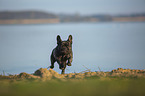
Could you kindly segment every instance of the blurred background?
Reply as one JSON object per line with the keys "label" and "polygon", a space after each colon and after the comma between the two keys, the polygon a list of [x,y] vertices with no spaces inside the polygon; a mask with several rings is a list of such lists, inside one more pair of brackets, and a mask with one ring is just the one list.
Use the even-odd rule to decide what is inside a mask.
{"label": "blurred background", "polygon": [[[40,68],[47,68],[50,64],[50,58],[51,52],[56,46],[56,36],[59,35],[61,36],[62,40],[67,40],[70,33],[73,37],[73,59],[72,66],[66,68],[66,73],[81,72],[87,70],[87,68],[93,71],[110,71],[117,68],[145,69],[145,0],[84,0],[22,0],[0,0],[0,74],[6,73],[7,74],[17,74],[21,72],[33,73],[36,70]],[[60,73],[61,71],[56,62],[54,70]]]}

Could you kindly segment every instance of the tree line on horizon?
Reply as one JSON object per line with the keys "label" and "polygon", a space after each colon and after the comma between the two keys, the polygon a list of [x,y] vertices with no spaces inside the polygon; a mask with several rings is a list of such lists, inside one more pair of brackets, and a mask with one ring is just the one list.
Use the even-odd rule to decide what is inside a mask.
{"label": "tree line on horizon", "polygon": [[78,22],[93,21],[91,22],[95,21],[93,22],[100,21],[112,21],[113,18],[119,18],[123,17],[121,18],[130,17],[145,17],[145,13],[135,14],[125,14],[117,15],[113,16],[108,14],[96,14],[90,15],[84,16],[86,15],[80,15],[79,13],[71,14],[56,14],[47,12],[39,11],[3,11],[5,12],[0,12],[0,20],[5,20],[20,19],[51,19],[56,18],[60,20],[60,22]]}

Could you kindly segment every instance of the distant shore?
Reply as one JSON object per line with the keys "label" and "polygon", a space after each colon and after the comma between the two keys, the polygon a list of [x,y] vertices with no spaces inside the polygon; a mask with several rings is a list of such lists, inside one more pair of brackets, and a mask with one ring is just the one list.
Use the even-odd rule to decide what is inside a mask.
{"label": "distant shore", "polygon": [[70,23],[75,22],[73,23],[78,22],[76,23],[83,22],[144,22],[145,20],[145,13],[135,14],[122,14],[114,16],[107,14],[100,14],[84,15],[80,15],[79,13],[75,14],[59,14],[49,13],[41,11],[10,11],[11,12],[7,11],[3,11],[5,12],[0,12],[0,24],[42,24],[51,23],[49,24],[54,23],[63,23],[68,22],[66,23],[72,22]]}
{"label": "distant shore", "polygon": [[[64,22],[59,22],[61,21],[57,18],[58,19],[14,19],[4,20],[0,20],[0,24],[44,24],[51,23],[49,24],[56,23],[62,23]],[[111,21],[105,21],[108,22],[144,22],[145,21],[145,17],[115,17],[114,19],[113,17]],[[98,19],[94,18],[91,18],[85,22],[106,22],[104,21],[99,21]],[[69,22],[77,22],[75,21],[63,21],[68,23]]]}
{"label": "distant shore", "polygon": [[141,22],[145,21],[145,17],[143,16],[139,17],[115,17],[111,20],[114,21],[126,22],[130,22],[128,21],[133,22]]}
{"label": "distant shore", "polygon": [[8,20],[9,19],[5,20],[0,20],[0,24],[39,24],[52,23],[59,23],[60,22],[59,19],[12,19]]}

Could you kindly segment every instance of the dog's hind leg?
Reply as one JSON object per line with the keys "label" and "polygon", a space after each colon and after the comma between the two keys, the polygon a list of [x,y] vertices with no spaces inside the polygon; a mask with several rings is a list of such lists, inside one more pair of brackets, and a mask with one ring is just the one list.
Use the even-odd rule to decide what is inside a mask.
{"label": "dog's hind leg", "polygon": [[62,70],[61,74],[65,74],[65,69],[62,69]]}

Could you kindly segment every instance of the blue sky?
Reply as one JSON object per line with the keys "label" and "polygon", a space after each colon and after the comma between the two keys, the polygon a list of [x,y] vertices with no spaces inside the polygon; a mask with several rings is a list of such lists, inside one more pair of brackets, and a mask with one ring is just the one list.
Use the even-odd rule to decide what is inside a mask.
{"label": "blue sky", "polygon": [[94,14],[98,13],[105,14],[120,14],[124,13],[127,14],[134,13],[138,13],[145,12],[145,0],[0,0],[0,11],[13,10],[19,11],[24,10],[39,10],[51,12],[58,13],[74,13],[78,12],[82,14]]}

